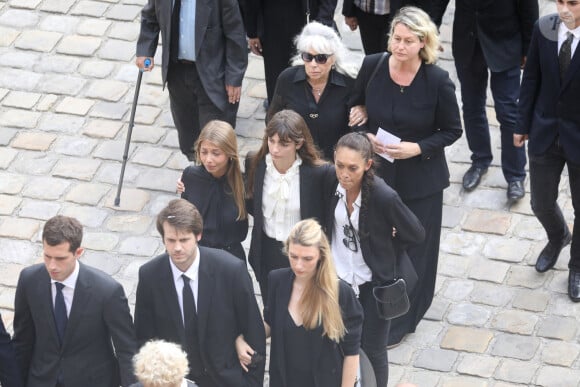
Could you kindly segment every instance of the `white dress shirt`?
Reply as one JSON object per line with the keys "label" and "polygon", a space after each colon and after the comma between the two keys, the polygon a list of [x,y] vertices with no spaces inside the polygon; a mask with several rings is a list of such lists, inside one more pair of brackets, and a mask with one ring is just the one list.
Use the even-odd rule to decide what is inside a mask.
{"label": "white dress shirt", "polygon": [[560,49],[563,43],[567,38],[568,31],[574,35],[571,46],[571,57],[573,58],[575,51],[580,39],[580,26],[570,31],[564,23],[560,23],[558,34],[558,54],[560,51]]}
{"label": "white dress shirt", "polygon": [[51,288],[53,307],[54,308],[56,293],[57,291],[55,283],[58,282],[62,283],[64,286],[62,290],[63,295],[66,307],[67,317],[70,316],[70,312],[72,305],[74,293],[75,288],[79,273],[79,265],[78,260],[75,263],[75,267],[70,275],[63,281],[56,281],[51,279]]}
{"label": "white dress shirt", "polygon": [[196,248],[196,257],[192,264],[186,272],[183,272],[169,259],[175,287],[180,308],[183,320],[184,320],[183,305],[183,292],[184,282],[182,276],[184,273],[190,280],[190,286],[192,290],[194,298],[196,311],[197,311],[198,288],[199,286],[199,277],[200,253],[199,248]]}

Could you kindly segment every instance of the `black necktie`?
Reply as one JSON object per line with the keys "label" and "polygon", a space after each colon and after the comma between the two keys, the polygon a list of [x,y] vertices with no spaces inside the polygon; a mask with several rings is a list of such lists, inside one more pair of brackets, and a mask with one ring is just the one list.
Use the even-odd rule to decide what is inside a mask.
{"label": "black necktie", "polygon": [[188,358],[190,370],[190,376],[197,376],[201,374],[201,370],[203,370],[200,352],[197,325],[197,316],[194,297],[192,289],[190,285],[190,278],[183,274],[182,273],[183,284],[184,282],[182,293],[183,308],[184,320],[185,344],[184,346],[188,355]]}
{"label": "black necktie", "polygon": [[567,36],[566,40],[562,43],[559,54],[559,63],[560,75],[562,81],[571,62],[571,49],[573,37],[573,33],[567,32]]}
{"label": "black necktie", "polygon": [[170,45],[169,43],[170,51],[170,60],[173,62],[177,62],[178,58],[179,42],[180,29],[179,24],[180,16],[181,0],[174,0],[174,4],[173,9],[171,21],[171,28]]}
{"label": "black necktie", "polygon": [[57,331],[59,338],[60,343],[62,344],[64,337],[67,323],[68,319],[65,301],[63,296],[62,289],[66,286],[63,284],[55,281],[56,291],[55,301],[54,308],[54,314]]}

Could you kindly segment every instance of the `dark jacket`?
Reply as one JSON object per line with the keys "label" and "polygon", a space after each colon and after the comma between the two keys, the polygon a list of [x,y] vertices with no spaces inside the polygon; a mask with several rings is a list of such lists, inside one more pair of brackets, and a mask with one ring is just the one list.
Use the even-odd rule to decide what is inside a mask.
{"label": "dark jacket", "polygon": [[12,344],[10,336],[6,330],[0,314],[0,382],[3,387],[19,387],[23,386],[18,367],[14,350]]}

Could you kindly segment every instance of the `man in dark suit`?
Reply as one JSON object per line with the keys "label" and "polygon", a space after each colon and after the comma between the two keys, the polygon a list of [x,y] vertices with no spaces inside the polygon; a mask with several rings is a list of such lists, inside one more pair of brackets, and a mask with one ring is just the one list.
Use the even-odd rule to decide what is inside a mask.
{"label": "man in dark suit", "polygon": [[546,231],[549,241],[538,257],[535,267],[538,272],[545,272],[554,266],[563,247],[572,242],[570,253],[568,294],[572,301],[580,303],[580,223],[575,216],[572,236],[557,201],[560,178],[564,165],[568,166],[568,177],[573,206],[577,216],[580,209],[580,52],[578,45],[580,34],[580,3],[576,0],[557,0],[558,15],[552,14],[541,18],[535,26],[524,72],[520,94],[518,124],[514,138],[514,146],[523,147],[525,140],[529,139],[528,150],[530,159],[531,205],[534,213]]}
{"label": "man in dark suit", "polygon": [[464,126],[471,154],[472,164],[463,177],[463,186],[465,190],[470,191],[476,188],[492,162],[492,153],[489,127],[486,112],[486,96],[489,73],[491,91],[493,96],[496,116],[500,124],[501,140],[501,164],[504,177],[508,183],[507,194],[509,202],[521,199],[525,194],[524,186],[526,157],[524,149],[513,146],[513,135],[516,126],[518,97],[520,80],[520,67],[524,63],[530,40],[533,25],[538,17],[538,0],[456,0],[452,42],[452,49],[458,76],[461,86]]}
{"label": "man in dark suit", "polygon": [[24,269],[20,275],[16,289],[14,327],[14,346],[26,386],[31,387],[62,386],[97,386],[110,387],[127,386],[135,382],[132,365],[132,358],[136,349],[134,329],[127,301],[122,286],[104,272],[83,264],[78,261],[84,250],[81,246],[83,230],[78,220],[63,216],[55,216],[46,222],[42,235],[44,264],[37,264]]}
{"label": "man in dark suit", "polygon": [[167,252],[151,260],[140,268],[135,307],[135,322],[138,340],[141,344],[152,339],[161,339],[180,344],[187,353],[190,369],[188,377],[202,387],[228,387],[263,386],[264,362],[259,362],[247,373],[242,370],[235,349],[235,340],[241,333],[247,342],[261,355],[265,355],[265,334],[264,327],[254,294],[252,283],[244,262],[224,251],[198,246],[203,230],[202,217],[194,205],[183,199],[174,199],[157,216],[157,228],[162,237]]}
{"label": "man in dark suit", "polygon": [[[141,29],[137,44],[136,63],[139,68],[148,71],[152,70],[160,32],[163,41],[162,64],[162,81],[168,86],[172,116],[178,132],[180,149],[190,160],[194,159],[193,146],[201,130],[206,123],[214,119],[226,121],[234,127],[241,93],[241,84],[247,65],[247,44],[238,0],[205,0],[201,1],[177,0],[148,0],[142,11]],[[152,64],[146,68],[144,64],[147,57]]]}
{"label": "man in dark suit", "polygon": [[6,330],[1,315],[0,316],[0,384],[4,387],[21,387],[23,384],[19,373],[14,351],[9,333]]}

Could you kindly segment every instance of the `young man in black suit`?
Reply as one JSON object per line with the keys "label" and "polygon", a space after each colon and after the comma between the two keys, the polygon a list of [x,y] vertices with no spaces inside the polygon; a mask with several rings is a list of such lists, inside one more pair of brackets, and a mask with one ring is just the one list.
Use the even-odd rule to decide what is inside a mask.
{"label": "young man in black suit", "polygon": [[174,199],[157,216],[157,228],[162,237],[167,252],[151,260],[140,268],[135,307],[135,326],[140,344],[152,339],[160,339],[180,344],[187,353],[190,369],[188,377],[202,387],[262,387],[265,364],[261,360],[246,373],[241,368],[235,348],[235,340],[241,333],[247,342],[261,355],[265,355],[265,334],[263,322],[256,301],[251,280],[244,262],[224,251],[198,246],[203,230],[202,217],[194,205],[183,199]]}
{"label": "young man in black suit", "polygon": [[136,350],[136,344],[133,324],[123,287],[106,273],[78,262],[84,250],[81,246],[83,231],[79,221],[65,216],[55,216],[46,222],[42,234],[44,264],[37,264],[24,269],[20,274],[15,295],[14,346],[26,387],[96,386],[109,387],[128,386],[136,381],[133,373],[132,358]]}
{"label": "young man in black suit", "polygon": [[525,194],[524,186],[526,157],[524,149],[513,146],[513,134],[515,130],[517,117],[517,104],[520,82],[520,68],[525,61],[533,26],[538,17],[538,0],[456,0],[452,41],[452,49],[458,77],[461,85],[464,124],[471,155],[472,164],[463,177],[463,188],[469,192],[477,187],[492,161],[492,151],[489,126],[486,111],[486,96],[489,77],[497,120],[499,121],[501,137],[501,166],[504,177],[508,184],[507,197],[510,202],[521,199]]}
{"label": "young man in black suit", "polygon": [[535,25],[523,77],[519,102],[519,118],[514,141],[514,146],[523,147],[525,140],[529,139],[528,148],[530,161],[531,205],[534,213],[546,231],[549,241],[538,257],[535,267],[538,272],[545,272],[554,266],[563,247],[572,242],[570,253],[568,294],[572,301],[580,303],[580,224],[576,216],[571,235],[561,210],[557,203],[560,178],[564,165],[567,165],[569,183],[573,206],[577,215],[580,210],[580,52],[578,45],[580,37],[580,0],[557,0],[558,15],[554,14],[543,17]]}
{"label": "young man in black suit", "polygon": [[1,314],[0,316],[0,384],[4,387],[19,387],[23,386],[19,372],[14,351],[9,333],[6,331]]}

